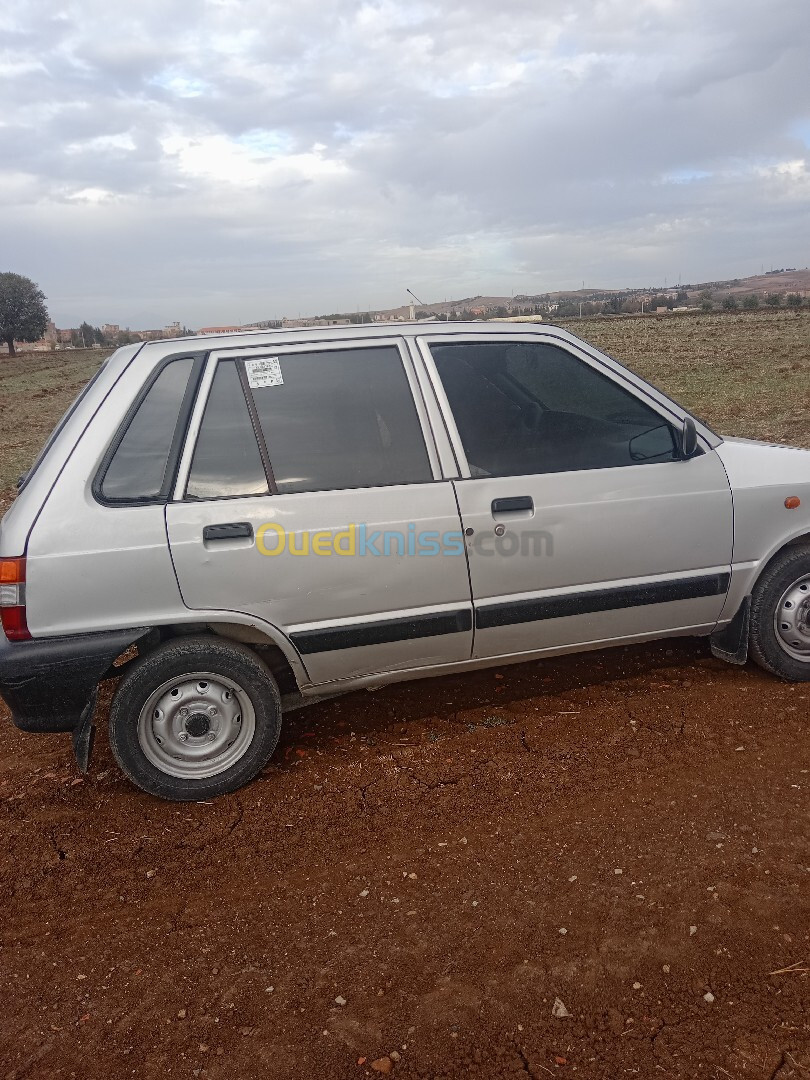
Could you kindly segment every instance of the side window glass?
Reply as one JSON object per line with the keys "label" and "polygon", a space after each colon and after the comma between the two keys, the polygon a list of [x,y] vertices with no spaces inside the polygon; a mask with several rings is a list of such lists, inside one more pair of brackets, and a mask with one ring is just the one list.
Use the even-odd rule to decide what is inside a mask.
{"label": "side window glass", "polygon": [[171,477],[167,475],[170,453],[181,408],[193,365],[193,359],[189,357],[170,362],[164,367],[142,401],[116,449],[102,478],[100,488],[103,498],[113,501],[145,500],[165,497]]}
{"label": "side window glass", "polygon": [[473,476],[506,476],[604,468],[673,460],[677,454],[673,429],[661,416],[627,390],[560,347],[543,343],[488,342],[484,343],[433,344],[430,348],[451,407]]}
{"label": "side window glass", "polygon": [[256,438],[250,418],[235,361],[222,361],[218,365],[205,410],[193,457],[186,494],[188,498],[201,499],[268,494],[268,486]]}
{"label": "side window glass", "polygon": [[[245,364],[279,493],[283,493],[421,483],[433,479],[422,431],[399,350],[389,346],[287,354]],[[256,373],[273,368],[270,378]]]}

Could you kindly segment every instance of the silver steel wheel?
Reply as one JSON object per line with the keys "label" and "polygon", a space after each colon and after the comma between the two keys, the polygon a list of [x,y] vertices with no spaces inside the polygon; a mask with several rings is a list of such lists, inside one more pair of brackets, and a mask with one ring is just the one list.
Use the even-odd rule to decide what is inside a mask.
{"label": "silver steel wheel", "polygon": [[802,662],[810,663],[810,575],[805,575],[793,583],[783,594],[777,606],[775,614],[775,627],[777,640],[781,648],[791,657]]}
{"label": "silver steel wheel", "polygon": [[212,777],[227,770],[241,758],[251,744],[255,730],[255,713],[248,695],[236,682],[208,672],[195,672],[173,678],[160,686],[149,698],[141,711],[138,721],[138,738],[141,749],[151,764],[164,773],[182,779],[200,779]]}

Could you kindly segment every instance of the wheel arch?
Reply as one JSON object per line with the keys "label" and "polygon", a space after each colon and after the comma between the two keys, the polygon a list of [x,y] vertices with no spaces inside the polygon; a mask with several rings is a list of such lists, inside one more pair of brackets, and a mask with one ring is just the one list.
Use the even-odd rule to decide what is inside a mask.
{"label": "wheel arch", "polygon": [[[808,589],[807,581],[810,564],[810,533],[798,534],[774,552],[761,569],[749,594],[751,611],[749,650],[753,659],[766,670],[788,681],[805,682],[810,678],[810,656],[807,649],[807,630],[806,615],[801,615],[800,609],[806,609]],[[797,587],[803,595],[798,607],[792,596],[789,604],[786,599],[788,591]],[[788,608],[796,608],[800,618],[791,620],[792,612],[785,614]],[[800,656],[793,652],[793,647],[798,649]],[[785,600],[784,609],[778,606]]]}
{"label": "wheel arch", "polygon": [[768,555],[759,562],[746,585],[745,591],[738,603],[731,620],[710,635],[710,646],[713,654],[726,662],[742,666],[747,662],[749,647],[750,615],[752,596],[759,582],[771,566],[791,548],[806,546],[810,547],[810,531],[805,531],[785,540]]}
{"label": "wheel arch", "polygon": [[[806,545],[810,546],[810,530],[803,532],[786,543],[783,547],[797,546]],[[779,549],[781,552],[782,548]]]}
{"label": "wheel arch", "polygon": [[189,621],[177,621],[155,627],[138,645],[138,655],[145,655],[166,641],[180,637],[206,635],[236,642],[247,646],[264,662],[277,682],[282,698],[298,695],[310,681],[304,665],[296,649],[285,635],[279,631],[274,634],[271,629],[240,622],[225,620],[220,618]]}
{"label": "wheel arch", "polygon": [[780,545],[771,551],[758,565],[749,585],[748,594],[752,593],[763,575],[775,561],[791,548],[795,547],[806,546],[810,547],[810,529],[783,541]]}

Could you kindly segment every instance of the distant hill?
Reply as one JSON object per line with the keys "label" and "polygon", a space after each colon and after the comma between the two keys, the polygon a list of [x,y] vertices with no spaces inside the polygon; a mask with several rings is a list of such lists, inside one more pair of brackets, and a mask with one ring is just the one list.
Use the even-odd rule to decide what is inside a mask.
{"label": "distant hill", "polygon": [[[785,268],[750,277],[645,288],[559,290],[539,294],[497,295],[478,295],[449,300],[432,301],[423,305],[414,305],[417,318],[432,314],[456,318],[466,314],[473,316],[531,312],[535,309],[555,311],[572,303],[593,306],[615,299],[622,302],[667,298],[671,303],[677,296],[679,304],[698,305],[709,293],[714,304],[720,306],[725,297],[730,295],[736,298],[751,294],[763,299],[770,294],[798,294],[806,299],[810,297],[810,269]],[[355,312],[335,313],[298,320],[285,320],[288,324],[327,321],[355,322],[368,321],[369,315],[375,321],[398,321],[410,318],[410,305],[406,305],[359,314]]]}
{"label": "distant hill", "polygon": [[770,293],[781,292],[787,293],[796,292],[806,295],[810,294],[810,268],[800,269],[780,270],[746,278],[720,282],[714,282],[692,287],[698,290],[711,288],[738,294],[757,293],[766,295]]}

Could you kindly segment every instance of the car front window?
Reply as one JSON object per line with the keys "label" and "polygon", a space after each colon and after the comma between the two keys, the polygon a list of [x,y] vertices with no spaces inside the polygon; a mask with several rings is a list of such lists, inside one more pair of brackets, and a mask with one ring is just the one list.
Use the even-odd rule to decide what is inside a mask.
{"label": "car front window", "polygon": [[433,344],[430,349],[457,425],[472,477],[520,475],[595,469],[675,460],[676,442],[673,430],[660,415],[633,394],[564,349],[546,342],[498,342]]}

